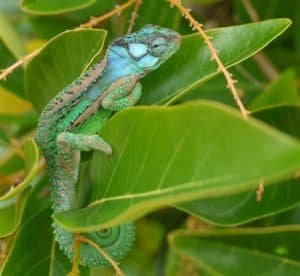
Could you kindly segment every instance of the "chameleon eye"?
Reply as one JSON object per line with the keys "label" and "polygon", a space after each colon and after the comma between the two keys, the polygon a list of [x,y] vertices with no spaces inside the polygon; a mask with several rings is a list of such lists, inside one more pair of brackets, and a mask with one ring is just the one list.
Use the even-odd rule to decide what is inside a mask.
{"label": "chameleon eye", "polygon": [[161,36],[158,36],[153,39],[151,43],[151,53],[155,56],[159,56],[163,54],[167,48],[167,42],[165,38]]}

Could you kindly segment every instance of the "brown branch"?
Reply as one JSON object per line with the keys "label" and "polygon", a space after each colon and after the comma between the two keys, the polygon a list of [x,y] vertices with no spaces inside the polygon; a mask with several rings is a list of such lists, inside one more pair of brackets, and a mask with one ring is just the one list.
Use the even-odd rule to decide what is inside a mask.
{"label": "brown branch", "polygon": [[241,0],[242,3],[245,9],[253,22],[261,21],[260,20],[260,18],[258,14],[252,4],[250,0]]}
{"label": "brown branch", "polygon": [[198,22],[194,19],[190,13],[190,11],[183,6],[180,2],[179,0],[167,0],[171,3],[171,7],[176,6],[183,16],[190,22],[190,26],[191,26],[193,30],[197,30],[200,34],[207,46],[210,52],[211,52],[212,58],[217,63],[218,67],[219,70],[222,71],[223,75],[224,75],[227,82],[227,86],[230,90],[231,91],[236,102],[244,118],[247,118],[249,112],[244,106],[239,96],[234,84],[238,81],[234,80],[232,75],[225,67],[219,57],[209,37],[208,37],[203,29],[203,25]]}
{"label": "brown branch", "polygon": [[76,237],[76,239],[82,242],[84,242],[90,245],[96,249],[105,259],[107,259],[112,266],[115,270],[117,274],[117,275],[121,276],[125,276],[125,275],[121,269],[119,268],[118,263],[117,263],[101,248],[94,242],[89,239],[85,238],[87,237],[81,236],[80,235]]}
{"label": "brown branch", "polygon": [[20,58],[17,62],[8,67],[8,68],[1,70],[0,79],[1,80],[6,80],[7,76],[13,72],[16,69],[24,64],[30,60],[39,53],[40,49],[38,49],[25,56]]}
{"label": "brown branch", "polygon": [[[272,81],[273,80],[277,79],[279,73],[277,69],[272,63],[266,55],[261,51],[262,52],[260,52],[253,56],[254,61],[255,61],[262,71],[267,79]],[[241,1],[246,11],[253,22],[256,22],[260,20],[260,18],[254,7],[251,2],[251,0],[243,0]]]}
{"label": "brown branch", "polygon": [[111,17],[115,15],[119,15],[122,11],[129,7],[133,4],[140,1],[141,0],[128,0],[128,1],[121,5],[117,5],[114,10],[113,10],[98,17],[92,17],[90,21],[81,25],[80,24],[80,28],[90,28]]}
{"label": "brown branch", "polygon": [[135,23],[135,21],[138,15],[138,11],[142,3],[142,0],[137,0],[135,4],[135,6],[130,18],[129,25],[127,32],[127,34],[131,33],[134,25]]}
{"label": "brown branch", "polygon": [[259,183],[258,187],[256,191],[256,200],[257,202],[261,202],[262,200],[265,189],[264,188],[264,181],[261,179]]}

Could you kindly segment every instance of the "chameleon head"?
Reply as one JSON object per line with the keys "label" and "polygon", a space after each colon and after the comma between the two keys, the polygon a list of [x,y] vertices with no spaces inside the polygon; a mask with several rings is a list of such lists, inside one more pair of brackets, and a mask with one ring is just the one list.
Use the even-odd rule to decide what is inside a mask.
{"label": "chameleon head", "polygon": [[153,70],[157,68],[179,49],[181,36],[178,33],[172,30],[165,28],[153,25],[147,25],[143,27],[143,28],[136,32],[115,40],[112,44],[112,48],[119,50],[118,52],[119,56],[123,54],[123,57],[128,58],[141,70],[145,73]]}

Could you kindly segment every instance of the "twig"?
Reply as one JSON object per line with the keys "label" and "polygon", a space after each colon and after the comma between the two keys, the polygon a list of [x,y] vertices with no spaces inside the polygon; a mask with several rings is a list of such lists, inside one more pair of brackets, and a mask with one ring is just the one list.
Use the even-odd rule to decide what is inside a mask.
{"label": "twig", "polygon": [[16,69],[21,66],[25,63],[29,61],[30,60],[39,53],[40,49],[38,49],[25,56],[20,58],[17,62],[8,67],[8,68],[1,70],[0,79],[1,80],[6,80],[7,76],[13,72]]}
{"label": "twig", "polygon": [[245,9],[253,22],[261,21],[260,20],[260,18],[258,14],[252,4],[250,0],[241,0],[242,3]]}
{"label": "twig", "polygon": [[73,248],[74,254],[72,262],[72,270],[66,275],[69,276],[79,276],[80,274],[79,266],[80,258],[80,240],[76,237],[80,237],[81,236],[77,235],[76,236],[73,243]]}
{"label": "twig", "polygon": [[137,0],[135,4],[135,6],[130,18],[129,25],[127,32],[127,34],[131,33],[136,19],[138,15],[138,11],[142,3],[142,0]]}
{"label": "twig", "polygon": [[107,259],[112,266],[115,270],[117,274],[117,275],[121,276],[125,276],[125,275],[121,269],[119,268],[118,263],[113,260],[107,253],[94,242],[90,240],[83,236],[77,236],[76,239],[82,242],[84,242],[90,245],[96,249],[105,259]]}
{"label": "twig", "polygon": [[[275,66],[272,63],[265,54],[262,51],[253,56],[254,60],[260,68],[268,80],[274,80],[278,78],[279,73]],[[254,7],[251,2],[251,0],[243,0],[241,1],[246,11],[253,22],[256,22],[260,20],[260,18]]]}
{"label": "twig", "polygon": [[256,191],[256,200],[257,202],[261,202],[261,200],[262,200],[265,189],[264,188],[264,181],[262,180],[260,180],[258,187]]}
{"label": "twig", "polygon": [[193,30],[197,30],[200,34],[207,46],[210,51],[212,56],[212,60],[214,60],[217,64],[220,71],[222,71],[222,72],[225,77],[227,82],[227,86],[230,90],[231,91],[236,102],[244,118],[247,118],[249,112],[244,106],[239,96],[234,84],[238,81],[234,80],[232,75],[225,67],[219,57],[209,37],[208,37],[203,29],[203,25],[198,22],[194,19],[190,13],[190,11],[183,6],[180,2],[179,0],[167,0],[171,3],[171,7],[176,6],[183,16],[190,22],[190,26],[191,26]]}
{"label": "twig", "polygon": [[128,1],[121,5],[116,6],[115,9],[105,14],[98,17],[92,17],[90,21],[86,23],[80,25],[80,28],[90,28],[111,17],[115,15],[116,15],[120,14],[123,10],[127,8],[133,4],[137,2],[139,2],[139,0],[128,0]]}

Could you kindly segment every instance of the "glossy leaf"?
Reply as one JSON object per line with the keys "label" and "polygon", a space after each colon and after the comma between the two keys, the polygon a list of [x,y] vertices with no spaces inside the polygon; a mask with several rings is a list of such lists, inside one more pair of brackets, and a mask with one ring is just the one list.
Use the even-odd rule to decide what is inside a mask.
{"label": "glossy leaf", "polygon": [[244,120],[233,110],[221,105],[208,102],[197,102],[170,108],[154,107],[143,107],[130,109],[119,113],[110,120],[103,128],[101,135],[113,146],[114,154],[111,158],[99,153],[95,154],[92,172],[94,193],[93,202],[89,208],[57,214],[54,217],[57,222],[71,230],[86,231],[113,225],[137,218],[157,208],[170,204],[240,192],[244,190],[255,189],[262,178],[267,184],[286,177],[294,173],[300,166],[300,151],[299,144],[294,140],[252,119]]}
{"label": "glossy leaf", "polygon": [[0,87],[1,102],[0,103],[0,117],[4,115],[21,115],[24,113],[32,111],[32,107],[31,103],[15,95],[9,91],[2,87]]}
{"label": "glossy leaf", "polygon": [[16,230],[20,223],[22,218],[23,212],[26,206],[27,201],[30,191],[30,189],[28,189],[25,191],[20,195],[16,198],[12,200],[2,201],[0,203],[0,238],[3,237],[7,236],[11,234]]}
{"label": "glossy leaf", "polygon": [[84,8],[96,2],[96,0],[34,0],[36,1],[28,0],[21,0],[21,6],[23,10],[29,13],[37,14],[42,15],[50,15],[63,13],[72,11]]}
{"label": "glossy leaf", "polygon": [[192,215],[201,218],[210,223],[225,226],[239,225],[284,211],[299,204],[300,198],[299,179],[292,179],[277,183],[271,186],[265,187],[262,198],[259,202],[257,199],[256,190],[241,193],[234,195],[229,195],[213,198],[198,200],[175,205],[175,207]]}
{"label": "glossy leaf", "polygon": [[[15,63],[17,59],[26,54],[25,48],[18,34],[13,27],[9,22],[5,16],[0,12],[0,27],[1,25],[0,32],[0,68],[3,69],[8,67]],[[24,91],[23,78],[24,76],[22,68],[18,68],[20,69],[15,70],[14,74],[10,74],[5,81],[0,81],[0,85],[19,96],[24,97]],[[0,91],[0,97],[1,95],[2,93]]]}
{"label": "glossy leaf", "polygon": [[83,29],[81,30],[67,31],[57,36],[47,43],[38,55],[28,64],[26,72],[26,91],[28,96],[35,108],[40,112],[43,108],[58,92],[69,84],[81,74],[83,70],[87,68],[92,58],[100,53],[106,36],[106,31],[102,30],[91,30]]}
{"label": "glossy leaf", "polygon": [[1,41],[5,44],[13,55],[17,58],[26,54],[26,52],[24,46],[21,41],[18,35],[14,29],[4,15],[0,12],[0,27],[1,25],[0,32],[0,37]]}
{"label": "glossy leaf", "polygon": [[196,261],[201,267],[211,274],[232,275],[298,275],[300,272],[299,251],[297,247],[297,240],[299,240],[299,226],[288,226],[284,227],[274,227],[242,229],[206,231],[190,232],[192,231],[178,231],[173,233],[169,239],[171,247],[181,254]]}
{"label": "glossy leaf", "polygon": [[[3,276],[18,275],[38,275],[63,276],[70,272],[71,268],[71,263],[63,253],[54,243],[52,233],[51,223],[52,225],[51,215],[52,211],[50,207],[50,199],[45,185],[49,182],[47,178],[43,177],[29,198],[27,207],[24,214],[23,220],[16,234],[16,237],[11,249],[7,260],[0,270],[0,274]],[[81,275],[85,276],[90,275],[87,269],[81,268]]]}
{"label": "glossy leaf", "polygon": [[30,185],[32,180],[36,175],[38,170],[39,152],[39,151],[35,142],[31,139],[25,144],[25,156],[26,164],[25,173],[26,171],[25,178],[15,187],[11,186],[7,192],[3,194],[0,195],[0,202],[11,198],[19,194],[26,188]]}
{"label": "glossy leaf", "polygon": [[[296,206],[300,201],[300,196],[299,179],[296,177],[265,188],[261,202],[257,202],[255,190],[234,195],[228,195],[215,198],[206,199],[182,203],[176,205],[177,208],[215,224],[228,226],[241,224],[278,213]],[[300,130],[299,126],[300,114],[300,105],[284,105],[264,108],[251,113],[257,118],[273,126],[286,133],[294,136],[300,139]]]}
{"label": "glossy leaf", "polygon": [[[216,63],[211,61],[211,55],[199,34],[192,34],[183,38],[181,47],[177,54],[159,69],[153,72],[143,80],[144,91],[141,101],[142,104],[150,104],[165,103],[169,101],[173,101],[177,98],[183,95],[192,89],[218,74]],[[292,22],[288,19],[274,19],[265,21],[237,26],[217,29],[207,31],[207,34],[213,38],[213,43],[218,52],[219,56],[227,68],[242,61],[254,54],[263,48],[282,33]]]}
{"label": "glossy leaf", "polygon": [[264,108],[269,106],[280,105],[295,104],[298,102],[300,105],[300,97],[297,90],[297,82],[294,70],[288,70],[281,75],[276,81],[272,83],[263,91],[256,97],[249,107],[252,110]]}

